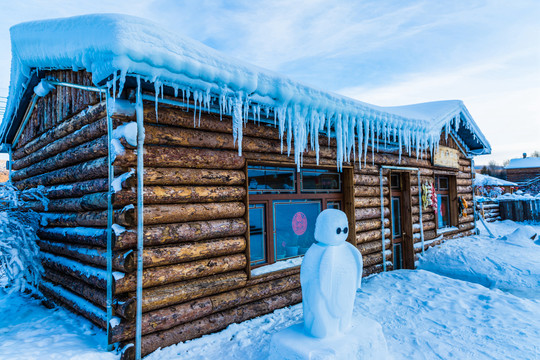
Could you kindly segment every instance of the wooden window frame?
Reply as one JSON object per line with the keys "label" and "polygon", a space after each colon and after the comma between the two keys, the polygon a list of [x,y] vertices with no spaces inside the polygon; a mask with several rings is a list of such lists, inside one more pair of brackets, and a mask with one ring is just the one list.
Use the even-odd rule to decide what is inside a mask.
{"label": "wooden window frame", "polygon": [[[281,200],[285,201],[292,200],[321,200],[321,211],[327,209],[328,202],[334,202],[339,201],[341,205],[341,210],[347,213],[347,207],[346,198],[347,192],[345,188],[347,182],[346,175],[346,171],[340,172],[340,191],[334,191],[302,192],[302,170],[326,170],[338,172],[334,168],[315,166],[307,166],[300,171],[296,171],[296,165],[290,164],[258,163],[250,163],[246,165],[246,187],[248,190],[247,213],[249,213],[249,206],[256,204],[265,204],[265,217],[266,235],[265,240],[266,262],[258,264],[252,264],[250,252],[247,252],[249,268],[254,269],[263,266],[270,265],[283,260],[291,259],[292,257],[277,260],[275,252],[274,235],[274,211],[273,202]],[[248,171],[251,166],[290,168],[295,169],[295,191],[283,193],[250,193]],[[248,244],[250,244],[249,235],[249,220],[248,223]],[[351,231],[355,228],[350,227]],[[351,223],[351,218],[348,222]]]}
{"label": "wooden window frame", "polygon": [[[453,227],[458,227],[457,198],[457,185],[456,176],[452,175],[440,174],[435,174],[435,191],[436,195],[444,195],[448,196],[449,216],[449,225],[446,227],[439,227],[438,217],[440,203],[437,204],[437,210],[435,219],[436,229],[440,230]],[[441,190],[439,185],[441,178],[446,178],[448,186],[447,188]]]}

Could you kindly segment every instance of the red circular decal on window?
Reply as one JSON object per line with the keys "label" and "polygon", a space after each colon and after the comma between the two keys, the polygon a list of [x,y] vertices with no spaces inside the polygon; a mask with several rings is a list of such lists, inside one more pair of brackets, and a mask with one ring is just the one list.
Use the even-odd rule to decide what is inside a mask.
{"label": "red circular decal on window", "polygon": [[302,235],[306,232],[307,228],[307,219],[306,215],[302,212],[296,212],[292,219],[292,226],[293,230],[296,235]]}

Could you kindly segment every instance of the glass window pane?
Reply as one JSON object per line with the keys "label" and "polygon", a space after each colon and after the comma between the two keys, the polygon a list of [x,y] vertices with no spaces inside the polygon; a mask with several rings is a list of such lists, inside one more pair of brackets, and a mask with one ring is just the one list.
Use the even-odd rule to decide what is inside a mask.
{"label": "glass window pane", "polygon": [[248,177],[250,193],[270,193],[291,192],[295,192],[295,169],[291,168],[261,167],[248,167]]}
{"label": "glass window pane", "polygon": [[306,192],[329,191],[333,192],[337,192],[341,190],[341,181],[340,174],[335,172],[331,172],[327,170],[317,170],[307,169],[301,171],[302,183],[302,191]]}
{"label": "glass window pane", "polygon": [[401,269],[402,269],[402,249],[401,244],[394,244],[393,247],[393,262],[394,270]]}
{"label": "glass window pane", "polygon": [[391,188],[398,189],[400,189],[400,175],[398,174],[391,174]]}
{"label": "glass window pane", "polygon": [[264,204],[254,204],[249,206],[249,217],[250,239],[250,256],[252,265],[264,263],[266,262],[266,252],[265,239],[266,235],[265,222],[265,208]]}
{"label": "glass window pane", "polygon": [[401,197],[397,196],[396,197],[392,197],[392,230],[393,238],[397,238],[401,237],[401,215],[400,198]]}
{"label": "glass window pane", "polygon": [[437,195],[438,207],[438,228],[442,228],[450,226],[449,219],[449,200],[448,195],[443,195],[439,194]]}
{"label": "glass window pane", "polygon": [[321,211],[321,201],[273,201],[274,213],[274,236],[276,260],[288,258],[304,254],[314,241],[314,236],[315,222],[318,215]]}
{"label": "glass window pane", "polygon": [[341,208],[341,202],[339,201],[328,201],[327,204],[327,208],[330,209],[336,209],[340,210]]}
{"label": "glass window pane", "polygon": [[449,186],[448,185],[448,178],[446,177],[440,177],[439,180],[439,190],[447,190]]}

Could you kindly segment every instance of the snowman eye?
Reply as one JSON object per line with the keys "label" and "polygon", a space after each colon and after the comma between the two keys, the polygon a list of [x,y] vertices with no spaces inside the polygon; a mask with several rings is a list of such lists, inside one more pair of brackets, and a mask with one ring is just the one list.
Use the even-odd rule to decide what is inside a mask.
{"label": "snowman eye", "polygon": [[336,231],[337,234],[340,234],[341,232],[341,228],[338,227]]}
{"label": "snowman eye", "polygon": [[348,230],[348,229],[346,226],[343,230],[344,234],[347,234]]}

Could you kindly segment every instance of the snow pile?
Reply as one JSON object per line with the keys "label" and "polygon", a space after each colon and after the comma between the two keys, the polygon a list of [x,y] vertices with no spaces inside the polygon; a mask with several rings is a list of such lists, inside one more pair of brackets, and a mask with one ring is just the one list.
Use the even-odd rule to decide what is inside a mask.
{"label": "snow pile", "polygon": [[431,271],[445,276],[477,283],[490,288],[496,288],[520,296],[532,298],[540,298],[540,247],[535,241],[540,231],[540,225],[526,226],[517,227],[516,223],[510,220],[488,224],[493,233],[500,236],[494,239],[484,235],[474,236],[450,240],[432,249],[419,259],[418,268]]}
{"label": "snow pile", "polygon": [[[136,17],[114,14],[97,14],[60,19],[22,23],[11,28],[12,56],[11,83],[7,106],[0,133],[5,133],[23,93],[24,86],[30,77],[32,69],[85,69],[92,73],[94,83],[98,84],[112,75],[113,80],[106,85],[116,93],[121,93],[127,75],[137,75],[154,84],[156,105],[164,85],[168,86],[187,103],[192,102],[196,111],[216,109],[222,114],[232,115],[233,121],[233,136],[241,156],[243,126],[249,118],[258,121],[272,122],[278,126],[282,142],[286,138],[289,153],[294,138],[294,157],[299,167],[302,162],[302,153],[310,148],[319,153],[318,133],[324,133],[337,138],[337,164],[340,169],[343,162],[363,157],[366,163],[368,143],[374,150],[389,144],[399,145],[400,156],[403,147],[409,154],[413,150],[420,152],[433,151],[438,146],[441,129],[457,131],[461,125],[467,127],[483,145],[483,151],[489,153],[490,146],[461,101],[445,101],[390,108],[379,107],[316,89],[294,81],[288,78],[229,57],[199,43],[162,29],[156,24]],[[355,137],[359,145],[355,149]],[[117,78],[120,86],[116,90]]]}
{"label": "snow pile", "polygon": [[45,359],[80,360],[116,360],[121,357],[113,353],[107,353],[105,347],[106,333],[93,325],[84,318],[77,316],[62,308],[57,307],[50,309],[44,307],[40,301],[25,295],[13,293],[9,295],[0,288],[0,358],[12,360]]}
{"label": "snow pile", "polygon": [[487,175],[480,174],[476,174],[475,177],[474,182],[474,186],[478,187],[481,186],[518,186],[516,183],[508,181]]}
{"label": "snow pile", "polygon": [[525,158],[521,158],[511,159],[509,163],[505,168],[508,169],[512,169],[533,168],[540,168],[540,157],[529,157]]}
{"label": "snow pile", "polygon": [[[395,360],[468,359],[488,360],[497,359],[534,359],[538,349],[537,340],[540,336],[540,302],[528,299],[523,299],[498,291],[494,291],[481,286],[423,271],[400,270],[376,275],[365,279],[362,288],[357,294],[352,322],[354,327],[365,315],[381,324],[389,350]],[[183,359],[200,360],[218,358],[224,360],[266,360],[269,355],[269,342],[272,334],[302,320],[301,304],[291,307],[277,310],[271,314],[238,324],[233,324],[221,332],[159,350],[147,356],[145,360],[178,360]]]}
{"label": "snow pile", "polygon": [[36,243],[38,239],[36,235],[36,231],[39,225],[39,215],[32,213],[26,213],[7,211],[0,211],[0,288],[7,288],[10,292],[30,290],[36,291],[43,271],[39,258],[39,248]]}

